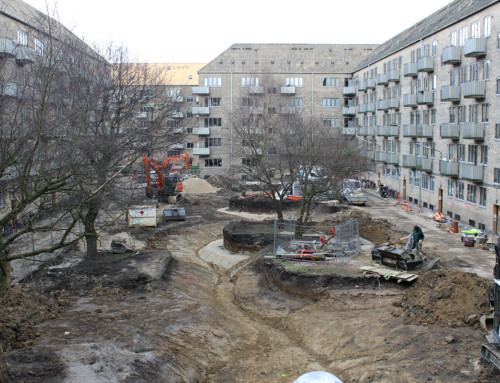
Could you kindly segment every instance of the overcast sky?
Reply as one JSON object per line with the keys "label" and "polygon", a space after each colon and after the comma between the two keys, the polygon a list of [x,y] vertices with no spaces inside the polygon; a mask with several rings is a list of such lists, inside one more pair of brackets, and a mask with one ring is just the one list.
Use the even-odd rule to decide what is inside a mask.
{"label": "overcast sky", "polygon": [[111,41],[127,46],[133,58],[140,62],[204,63],[212,60],[234,43],[382,43],[450,2],[449,0],[255,0],[248,1],[228,0],[35,0],[24,0],[29,4],[45,12],[47,3],[52,13],[56,4],[58,19],[78,36],[90,43],[101,45]]}

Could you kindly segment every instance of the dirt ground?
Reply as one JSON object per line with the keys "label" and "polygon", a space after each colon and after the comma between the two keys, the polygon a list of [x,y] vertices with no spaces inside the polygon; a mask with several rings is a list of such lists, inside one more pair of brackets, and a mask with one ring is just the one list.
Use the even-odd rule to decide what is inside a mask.
{"label": "dirt ground", "polygon": [[[242,234],[241,217],[221,212],[234,194],[213,191],[208,194],[188,194],[182,204],[186,210],[186,221],[161,223],[155,228],[127,228],[117,224],[115,232],[127,232],[133,240],[145,242],[146,248],[118,255],[104,252],[96,259],[85,258],[75,251],[63,253],[14,288],[3,299],[0,320],[0,341],[13,382],[291,382],[306,371],[327,370],[346,382],[495,382],[500,380],[500,373],[479,358],[484,336],[478,317],[487,311],[487,296],[491,281],[441,265],[439,269],[421,273],[415,284],[407,285],[363,275],[358,266],[371,264],[369,253],[360,254],[345,264],[298,262],[269,259],[269,242],[258,237],[259,231],[267,235],[269,224],[257,224]],[[342,222],[351,217],[359,218],[360,235],[374,243],[395,241],[406,234],[394,230],[387,221],[373,219],[358,209],[318,206],[316,212],[330,215],[333,222]],[[245,244],[231,250],[243,251],[245,256],[234,253],[235,263],[220,262],[206,250],[223,237],[224,227],[233,244]]]}

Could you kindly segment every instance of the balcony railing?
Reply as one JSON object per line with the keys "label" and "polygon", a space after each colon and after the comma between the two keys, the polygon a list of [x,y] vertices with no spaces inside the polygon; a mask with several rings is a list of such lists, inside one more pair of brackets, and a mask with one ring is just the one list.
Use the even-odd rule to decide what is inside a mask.
{"label": "balcony railing", "polygon": [[440,171],[441,175],[449,176],[454,177],[458,177],[459,173],[459,163],[445,160],[441,160],[440,163]]}
{"label": "balcony railing", "polygon": [[357,87],[359,92],[360,91],[366,91],[366,85],[365,81],[359,81]]}
{"label": "balcony railing", "polygon": [[429,158],[416,157],[416,166],[418,170],[426,171],[427,172],[431,172],[433,168],[433,159]]}
{"label": "balcony railing", "polygon": [[208,127],[200,127],[198,128],[193,128],[193,134],[203,136],[210,135],[210,128]]}
{"label": "balcony railing", "polygon": [[177,143],[172,145],[172,149],[184,149],[184,143]]}
{"label": "balcony railing", "polygon": [[387,100],[387,108],[390,109],[399,109],[400,105],[400,100],[397,98],[391,98]]}
{"label": "balcony railing", "polygon": [[380,85],[386,85],[388,83],[388,79],[387,74],[381,73],[377,75],[377,84]]}
{"label": "balcony railing", "polygon": [[342,110],[342,114],[348,116],[352,116],[356,114],[356,107],[354,106],[349,106],[347,107],[343,107]]}
{"label": "balcony railing", "polygon": [[417,101],[417,95],[415,94],[404,94],[403,99],[403,105],[406,107],[416,107],[418,106]]}
{"label": "balcony railing", "polygon": [[395,153],[386,153],[386,161],[384,161],[388,164],[399,165],[399,154]]}
{"label": "balcony railing", "polygon": [[441,92],[441,101],[446,101],[459,102],[461,98],[461,86],[449,85],[447,86],[442,87]]}
{"label": "balcony railing", "polygon": [[452,123],[442,123],[440,126],[440,138],[459,139],[460,137],[460,127],[458,124]]}
{"label": "balcony railing", "polygon": [[347,135],[356,135],[356,128],[355,128],[346,127],[342,128],[342,134]]}
{"label": "balcony railing", "polygon": [[18,95],[18,87],[17,83],[13,82],[7,82],[3,83],[0,83],[0,96],[17,97]]}
{"label": "balcony railing", "polygon": [[10,39],[4,38],[0,38],[0,57],[10,57],[15,56],[15,43]]}
{"label": "balcony railing", "polygon": [[374,136],[375,134],[375,128],[373,127],[359,127],[358,130],[358,135],[367,136]]}
{"label": "balcony railing", "polygon": [[356,86],[352,85],[345,87],[342,88],[342,94],[345,96],[354,96],[356,93]]}
{"label": "balcony railing", "polygon": [[292,95],[296,94],[296,87],[294,86],[282,86],[280,90],[281,94],[288,95]]}
{"label": "balcony railing", "polygon": [[484,140],[485,136],[485,126],[486,125],[473,122],[462,123],[462,137],[465,139]]}
{"label": "balcony railing", "polygon": [[481,57],[486,55],[486,38],[482,37],[484,38],[472,38],[465,41],[464,50],[464,55],[468,57]]}
{"label": "balcony railing", "polygon": [[399,82],[400,80],[400,71],[398,70],[390,70],[389,72],[388,70],[387,77],[389,82]]}
{"label": "balcony railing", "polygon": [[402,166],[408,168],[416,168],[416,157],[411,155],[403,155],[402,160]]}
{"label": "balcony railing", "polygon": [[444,48],[442,52],[441,60],[443,64],[459,64],[461,61],[461,52],[460,47],[456,46],[451,46]]}
{"label": "balcony railing", "polygon": [[421,57],[420,59],[419,57],[417,64],[417,68],[418,72],[433,72],[434,70],[434,58],[432,57]]}
{"label": "balcony railing", "polygon": [[193,148],[193,155],[210,155],[210,148],[203,148],[195,147],[197,148]]}
{"label": "balcony railing", "polygon": [[486,85],[485,81],[480,80],[482,81],[472,81],[463,83],[463,94],[464,98],[473,98],[480,99],[485,97],[486,95]]}
{"label": "balcony railing", "polygon": [[417,129],[416,125],[404,125],[403,128],[403,137],[416,137],[417,135]]}
{"label": "balcony railing", "polygon": [[26,46],[17,46],[16,49],[15,58],[17,63],[23,64],[34,63],[36,59],[36,54],[34,50],[33,49]]}
{"label": "balcony railing", "polygon": [[376,85],[376,80],[373,78],[365,80],[365,87],[368,89],[375,89]]}
{"label": "balcony railing", "polygon": [[249,86],[249,94],[263,94],[263,87],[261,86]]}
{"label": "balcony railing", "polygon": [[417,125],[416,133],[417,137],[428,138],[433,138],[434,125],[422,124],[418,124],[420,125]]}
{"label": "balcony railing", "polygon": [[209,115],[210,113],[210,107],[193,107],[192,109],[192,113],[196,115]]}
{"label": "balcony railing", "polygon": [[378,136],[391,137],[398,137],[399,135],[399,126],[392,126],[388,125],[390,126],[377,126],[377,134]]}
{"label": "balcony railing", "polygon": [[417,103],[420,105],[433,105],[434,103],[434,93],[429,91],[422,91],[424,92],[419,92],[417,95]]}
{"label": "balcony railing", "polygon": [[377,103],[377,110],[383,110],[381,111],[387,110],[387,100],[378,100]]}
{"label": "balcony railing", "polygon": [[371,102],[364,105],[366,105],[366,112],[375,112],[375,102]]}
{"label": "balcony railing", "polygon": [[195,95],[206,95],[210,94],[210,87],[206,86],[202,86],[204,87],[192,87],[192,93]]}
{"label": "balcony railing", "polygon": [[404,77],[415,77],[419,74],[418,73],[417,67],[418,69],[417,63],[406,63],[405,62],[403,71]]}
{"label": "balcony railing", "polygon": [[377,151],[375,156],[375,160],[381,162],[386,162],[387,156],[387,152]]}
{"label": "balcony railing", "polygon": [[484,176],[484,167],[481,165],[466,164],[462,164],[461,167],[461,178],[464,179],[477,182],[483,182]]}
{"label": "balcony railing", "polygon": [[175,118],[180,119],[184,118],[184,113],[182,112],[173,112],[172,114],[172,118]]}
{"label": "balcony railing", "polygon": [[358,113],[366,113],[366,105],[368,104],[360,104],[356,107],[358,108]]}

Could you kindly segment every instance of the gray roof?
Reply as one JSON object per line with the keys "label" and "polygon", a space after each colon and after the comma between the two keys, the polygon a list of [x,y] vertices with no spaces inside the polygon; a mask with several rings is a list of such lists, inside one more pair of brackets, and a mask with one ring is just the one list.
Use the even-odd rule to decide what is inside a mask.
{"label": "gray roof", "polygon": [[373,44],[242,44],[234,44],[200,70],[199,73],[325,73],[351,73],[361,60],[369,55],[377,45]]}
{"label": "gray roof", "polygon": [[488,7],[500,0],[455,0],[409,28],[377,47],[370,56],[361,61],[355,69],[356,72],[398,51],[458,22],[463,19]]}

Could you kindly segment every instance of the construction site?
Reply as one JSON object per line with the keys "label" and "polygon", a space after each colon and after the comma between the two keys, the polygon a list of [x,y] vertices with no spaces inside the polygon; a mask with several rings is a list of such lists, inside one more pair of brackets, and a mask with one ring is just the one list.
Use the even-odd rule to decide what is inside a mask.
{"label": "construction site", "polygon": [[[492,313],[488,298],[493,285],[494,247],[465,247],[459,233],[452,233],[447,225],[434,221],[429,215],[367,190],[366,206],[352,206],[345,202],[315,203],[307,226],[296,222],[298,202],[292,200],[285,203],[285,219],[278,221],[268,197],[233,191],[227,181],[213,176],[206,180],[194,177],[183,180],[182,196],[147,206],[144,200],[100,234],[100,250],[98,258],[85,257],[83,245],[63,249],[42,262],[22,260],[14,266],[15,281],[2,299],[0,322],[0,344],[3,350],[2,382],[292,382],[309,371],[327,371],[346,382],[499,382],[500,371],[480,356],[487,329],[482,323]],[[391,261],[393,254],[400,254],[415,224],[422,228],[425,235],[419,258]],[[153,224],[131,224],[147,214],[146,206],[152,209]]]}

